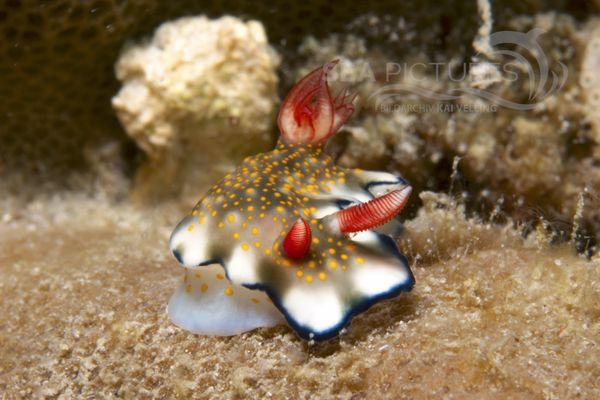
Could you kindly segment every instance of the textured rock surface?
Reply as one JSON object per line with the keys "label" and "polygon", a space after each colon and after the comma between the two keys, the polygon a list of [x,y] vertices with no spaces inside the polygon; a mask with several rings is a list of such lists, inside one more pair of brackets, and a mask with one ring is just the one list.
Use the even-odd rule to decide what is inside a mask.
{"label": "textured rock surface", "polygon": [[[399,57],[397,48],[390,44],[384,47],[366,46],[369,36],[333,35],[324,40],[306,39],[300,48],[307,61],[297,70],[300,76],[312,66],[334,58],[341,58],[339,81],[354,84],[358,96],[359,113],[344,127],[348,133],[345,141],[336,147],[341,165],[380,168],[401,172],[417,189],[438,190],[454,190],[464,196],[471,210],[481,215],[491,215],[495,218],[511,217],[534,226],[539,220],[558,221],[553,227],[567,238],[572,228],[570,222],[578,211],[580,196],[598,192],[600,185],[600,168],[597,161],[597,131],[598,109],[595,105],[598,90],[597,65],[600,56],[595,19],[583,25],[566,14],[547,13],[529,17],[522,16],[506,21],[495,30],[507,29],[524,33],[539,29],[544,33],[537,38],[550,70],[567,80],[555,93],[523,75],[513,81],[505,70],[506,62],[516,62],[511,56],[498,56],[488,61],[483,54],[478,54],[468,72],[463,69],[464,61],[439,58],[439,54],[415,53]],[[467,94],[453,101],[425,95],[426,91],[447,94],[451,89],[468,90],[485,88],[501,97],[519,103],[527,103],[527,91],[535,89],[542,93],[531,110],[514,109]],[[593,239],[578,245],[582,248],[593,248],[600,223],[595,211],[597,201],[588,198],[582,216],[584,234]],[[373,95],[395,85],[402,85],[418,91],[401,92],[386,103]],[[396,30],[398,46],[417,33],[412,29]],[[525,47],[515,46],[525,60],[532,57]],[[392,25],[388,20],[374,19],[373,24]],[[539,66],[529,60],[533,69],[540,75]],[[412,73],[412,65],[422,65]],[[439,69],[431,68],[437,61]]]}
{"label": "textured rock surface", "polygon": [[[600,19],[594,18],[589,21],[581,35],[582,40],[585,40],[586,44],[585,51],[582,56],[580,80],[580,85],[586,88],[584,93],[585,107],[589,122],[592,124],[592,133],[596,143],[600,142],[600,116],[598,112],[600,105],[600,78],[597,73],[600,66]],[[596,148],[596,155],[598,155],[598,148]]]}
{"label": "textured rock surface", "polygon": [[[4,39],[0,45],[0,94],[0,173],[19,171],[29,180],[35,177],[60,181],[74,169],[87,165],[82,148],[108,138],[127,139],[111,109],[110,98],[118,91],[119,85],[114,75],[114,65],[125,41],[150,35],[163,22],[184,16],[205,14],[213,18],[228,14],[261,21],[265,25],[269,40],[290,54],[294,53],[296,45],[309,33],[321,36],[333,31],[345,30],[347,24],[362,14],[370,12],[393,15],[410,15],[411,21],[420,21],[439,36],[456,38],[454,48],[459,47],[461,33],[470,29],[469,15],[475,16],[475,7],[471,4],[448,7],[441,6],[439,2],[430,2],[436,7],[424,7],[419,3],[388,1],[348,4],[344,7],[333,7],[328,1],[312,0],[299,2],[259,3],[242,0],[208,1],[185,0],[174,2],[151,2],[144,0],[97,0],[86,2],[71,0],[48,1],[26,0],[6,0],[0,4],[0,31]],[[451,35],[448,31],[449,23],[457,29]]]}
{"label": "textured rock surface", "polygon": [[[467,221],[446,197],[424,194],[425,207],[409,225],[401,246],[414,258],[417,284],[413,292],[383,303],[356,318],[343,338],[321,345],[309,346],[286,327],[259,330],[231,338],[197,337],[170,325],[165,312],[166,301],[182,272],[165,251],[175,206],[143,210],[77,197],[44,200],[42,209],[33,205],[0,229],[0,314],[0,390],[7,399],[26,398],[355,398],[597,398],[600,394],[600,309],[600,262],[573,256],[571,248],[551,248],[532,240],[522,245],[513,231]],[[92,213],[102,213],[102,220],[88,218]]]}
{"label": "textured rock surface", "polygon": [[[335,8],[326,0],[312,0],[293,2],[259,3],[242,0],[208,1],[185,0],[174,2],[149,2],[145,0],[98,0],[86,2],[71,0],[46,1],[28,0],[6,0],[0,4],[0,31],[4,39],[0,44],[0,94],[0,173],[21,171],[29,181],[32,177],[53,178],[60,181],[75,168],[86,166],[86,160],[82,148],[107,138],[126,138],[111,109],[110,99],[120,86],[114,75],[114,64],[125,41],[150,35],[163,22],[184,16],[205,14],[213,18],[228,14],[261,21],[265,26],[270,41],[288,55],[295,56],[297,45],[309,34],[322,37],[332,32],[380,33],[372,42],[386,44],[395,37],[393,29],[381,24],[351,24],[354,20],[369,21],[365,14],[383,15],[387,18],[404,17],[406,28],[423,27],[421,31],[402,42],[401,48],[440,52],[442,48],[464,55],[470,52],[464,44],[464,36],[472,38],[477,30],[477,10],[475,2],[434,1],[416,2],[399,2],[395,0],[380,0],[372,2],[356,2]],[[530,14],[551,9],[569,12],[583,20],[598,9],[594,3],[570,2],[527,3],[510,1],[494,1],[493,12],[496,21],[518,13]]]}

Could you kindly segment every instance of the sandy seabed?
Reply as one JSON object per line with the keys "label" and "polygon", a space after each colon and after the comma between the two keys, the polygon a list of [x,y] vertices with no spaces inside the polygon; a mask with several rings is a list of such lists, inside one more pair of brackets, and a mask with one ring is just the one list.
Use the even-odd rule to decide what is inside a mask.
{"label": "sandy seabed", "polygon": [[182,272],[166,247],[171,227],[182,212],[174,204],[146,210],[72,195],[35,203],[18,215],[7,216],[0,230],[0,390],[4,399],[37,398],[192,398],[357,399],[494,398],[585,399],[600,398],[600,260],[577,257],[570,247],[551,248],[533,235],[522,241],[511,228],[494,227],[464,218],[460,209],[438,195],[424,194],[424,205],[417,217],[408,222],[400,245],[411,258],[417,284],[413,292],[379,304],[356,318],[341,338],[310,346],[285,326],[259,330],[232,337],[200,337],[172,326],[165,313],[165,305]]}

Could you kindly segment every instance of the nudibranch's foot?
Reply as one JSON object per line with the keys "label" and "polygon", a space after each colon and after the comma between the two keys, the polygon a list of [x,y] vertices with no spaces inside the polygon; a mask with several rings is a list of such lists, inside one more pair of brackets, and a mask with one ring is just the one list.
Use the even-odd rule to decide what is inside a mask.
{"label": "nudibranch's foot", "polygon": [[269,269],[279,271],[272,282],[249,286],[265,291],[284,315],[288,322],[301,337],[308,340],[322,341],[335,337],[350,321],[353,316],[365,310],[380,300],[394,297],[403,291],[410,291],[415,283],[412,273],[404,256],[400,254],[392,238],[370,231],[355,234],[347,256],[342,258],[330,257],[320,266],[305,268],[297,265],[288,267],[270,266]]}
{"label": "nudibranch's foot", "polygon": [[194,269],[185,269],[185,276],[183,281],[172,296],[169,302],[167,310],[171,321],[180,327],[197,334],[224,336],[234,335],[261,327],[271,327],[285,322],[281,314],[266,295],[262,292],[234,285],[226,278],[222,267],[216,264]]}

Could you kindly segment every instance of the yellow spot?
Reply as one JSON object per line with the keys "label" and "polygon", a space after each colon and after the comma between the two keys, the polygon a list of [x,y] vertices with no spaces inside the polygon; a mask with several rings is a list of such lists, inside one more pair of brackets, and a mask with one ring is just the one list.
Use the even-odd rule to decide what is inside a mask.
{"label": "yellow spot", "polygon": [[333,269],[337,268],[337,262],[334,260],[330,260],[329,263],[329,268],[332,269]]}
{"label": "yellow spot", "polygon": [[254,210],[254,206],[249,206],[246,208],[248,209],[246,210],[250,212]]}
{"label": "yellow spot", "polygon": [[219,222],[218,226],[219,228],[223,228],[224,227],[224,223],[222,221],[220,222]]}
{"label": "yellow spot", "polygon": [[208,285],[206,284],[202,284],[200,288],[201,292],[204,293],[208,290]]}
{"label": "yellow spot", "polygon": [[191,226],[188,226],[187,230],[191,232],[193,230],[194,226],[193,225],[189,225]]}
{"label": "yellow spot", "polygon": [[309,261],[308,266],[308,267],[312,269],[316,268],[316,262],[314,261]]}
{"label": "yellow spot", "polygon": [[224,275],[220,273],[218,273],[217,272],[216,277],[218,280],[222,280],[224,279]]}
{"label": "yellow spot", "polygon": [[233,289],[231,287],[227,287],[229,288],[224,289],[224,294],[227,296],[232,296],[234,293]]}
{"label": "yellow spot", "polygon": [[257,242],[259,241],[255,242],[254,243],[254,247],[259,248],[261,247],[261,242]]}
{"label": "yellow spot", "polygon": [[212,215],[213,217],[217,215],[217,211],[215,210],[214,209],[211,213],[211,217]]}
{"label": "yellow spot", "polygon": [[187,293],[191,293],[192,289],[192,285],[190,284],[189,283],[186,287],[186,289],[185,289]]}
{"label": "yellow spot", "polygon": [[201,273],[199,272],[195,272],[195,274],[194,274],[196,278],[200,278],[201,277]]}
{"label": "yellow spot", "polygon": [[335,249],[331,248],[327,251],[329,251],[329,254],[334,255],[336,253]]}
{"label": "yellow spot", "polygon": [[254,227],[251,230],[252,235],[256,236],[256,234],[257,236],[259,232],[258,228]]}
{"label": "yellow spot", "polygon": [[252,188],[248,188],[247,190],[246,188],[246,192],[249,194],[252,194],[256,191]]}
{"label": "yellow spot", "polygon": [[318,278],[322,281],[325,281],[327,278],[327,276],[325,272],[321,272],[318,274]]}
{"label": "yellow spot", "polygon": [[304,276],[304,272],[302,270],[298,270],[296,273],[296,275],[298,278],[302,278]]}
{"label": "yellow spot", "polygon": [[342,260],[347,260],[348,258],[349,257],[345,254],[341,254],[340,257]]}
{"label": "yellow spot", "polygon": [[271,249],[268,249],[268,248],[264,250],[264,254],[266,255],[270,255],[271,253]]}
{"label": "yellow spot", "polygon": [[199,224],[204,224],[205,220],[205,217],[200,217],[199,222],[198,220]]}
{"label": "yellow spot", "polygon": [[243,243],[242,242],[241,247],[244,251],[248,251],[250,247],[247,243]]}
{"label": "yellow spot", "polygon": [[285,211],[284,207],[280,206],[278,206],[277,208],[276,206],[276,211],[280,213],[283,213]]}
{"label": "yellow spot", "polygon": [[306,282],[310,284],[311,283],[313,282],[313,276],[309,274],[309,276],[308,274],[305,278]]}
{"label": "yellow spot", "polygon": [[259,300],[255,298],[251,298],[251,301],[256,304],[260,303],[259,302]]}
{"label": "yellow spot", "polygon": [[360,257],[358,257],[357,256],[356,261],[359,264],[363,264],[365,262],[364,258]]}
{"label": "yellow spot", "polygon": [[240,234],[236,232],[237,233],[233,233],[232,235],[233,239],[237,239],[236,240],[240,238]]}
{"label": "yellow spot", "polygon": [[198,213],[198,211],[197,210],[193,210],[191,214],[192,216],[196,216]]}

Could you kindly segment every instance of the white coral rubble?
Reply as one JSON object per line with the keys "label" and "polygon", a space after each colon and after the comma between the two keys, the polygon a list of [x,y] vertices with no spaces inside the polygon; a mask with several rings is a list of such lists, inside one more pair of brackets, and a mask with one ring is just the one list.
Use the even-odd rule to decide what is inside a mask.
{"label": "white coral rubble", "polygon": [[265,139],[271,126],[277,102],[277,79],[276,70],[280,58],[269,45],[262,24],[256,21],[245,22],[237,18],[227,16],[213,20],[203,16],[182,18],[161,25],[150,40],[127,47],[116,64],[116,76],[124,85],[111,102],[127,132],[151,158],[158,158],[166,148],[174,145],[178,138],[185,137],[187,141],[205,141],[206,137],[231,136],[241,131],[246,135],[239,140]]}

